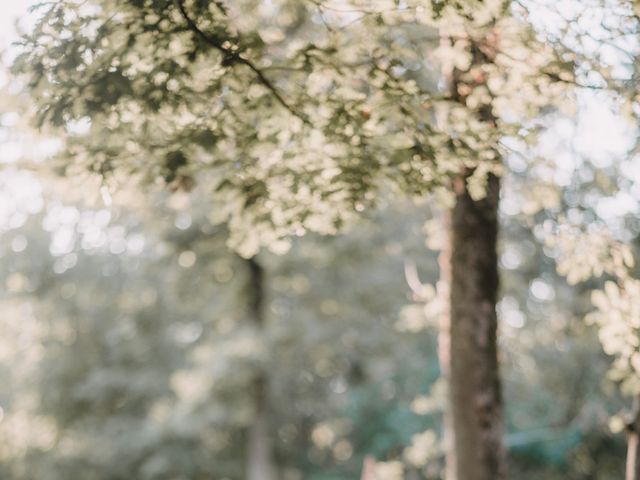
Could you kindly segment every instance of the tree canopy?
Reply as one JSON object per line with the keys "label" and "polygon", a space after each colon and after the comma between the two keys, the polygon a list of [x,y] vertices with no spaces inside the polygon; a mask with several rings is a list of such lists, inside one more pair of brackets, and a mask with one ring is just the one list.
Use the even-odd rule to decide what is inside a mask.
{"label": "tree canopy", "polygon": [[[470,181],[475,195],[481,198],[487,172],[501,172],[499,139],[510,136],[529,138],[537,128],[529,121],[545,109],[567,99],[567,90],[574,78],[572,56],[540,42],[517,8],[506,2],[357,2],[275,1],[209,2],[160,0],[148,1],[49,2],[37,7],[38,25],[24,38],[15,70],[25,75],[38,105],[38,121],[65,128],[71,135],[60,166],[71,175],[86,170],[100,174],[109,186],[132,177],[149,184],[168,184],[175,189],[190,189],[195,180],[213,194],[212,217],[230,221],[231,241],[244,255],[252,255],[261,244],[285,248],[280,239],[309,230],[327,234],[373,203],[380,187],[419,196],[436,191],[445,196],[451,179],[467,168],[476,172]],[[489,114],[493,122],[482,121]]]}

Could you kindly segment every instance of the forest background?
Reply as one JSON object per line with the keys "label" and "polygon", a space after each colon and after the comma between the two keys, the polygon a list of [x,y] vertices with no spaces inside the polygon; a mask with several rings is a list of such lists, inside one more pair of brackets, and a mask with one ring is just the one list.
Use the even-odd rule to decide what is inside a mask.
{"label": "forest background", "polygon": [[[637,417],[633,402],[640,392],[640,291],[633,259],[638,249],[640,176],[636,153],[638,23],[633,2],[318,2],[314,1],[242,2],[132,2],[106,1],[47,3],[30,14],[19,12],[26,41],[6,48],[0,140],[0,268],[2,313],[0,343],[0,477],[12,479],[438,479],[476,480],[454,473],[471,467],[479,478],[636,479]],[[465,318],[447,296],[465,278],[469,262],[447,279],[447,256],[465,246],[447,248],[453,215],[446,213],[462,199],[498,211],[497,367],[476,363],[503,383],[490,420],[508,457],[480,470],[460,452],[470,448],[449,438],[478,432],[447,426],[447,416],[465,410],[470,394],[456,407],[446,383],[470,384],[470,369],[448,379],[443,354],[443,318]],[[491,258],[491,245],[467,242],[483,261]],[[222,99],[205,109],[202,98]],[[4,34],[5,46],[19,36]]]}

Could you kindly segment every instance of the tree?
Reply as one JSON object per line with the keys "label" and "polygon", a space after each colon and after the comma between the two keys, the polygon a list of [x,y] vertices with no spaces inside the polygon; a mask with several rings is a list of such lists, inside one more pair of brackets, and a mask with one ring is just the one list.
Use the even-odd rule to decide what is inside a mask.
{"label": "tree", "polygon": [[[572,64],[536,41],[533,30],[511,13],[508,2],[453,2],[445,4],[418,1],[367,7],[355,2],[344,7],[313,1],[247,2],[123,1],[108,0],[81,3],[67,1],[45,6],[35,30],[26,36],[16,70],[27,75],[29,87],[40,105],[40,121],[73,130],[73,122],[88,120],[89,134],[70,136],[62,167],[67,174],[86,169],[101,174],[108,185],[134,175],[147,183],[157,182],[188,190],[194,179],[209,187],[216,205],[224,206],[212,215],[228,222],[231,243],[244,257],[253,257],[262,244],[284,251],[288,234],[333,233],[377,200],[381,186],[422,198],[430,191],[446,196],[451,207],[451,301],[449,369],[455,456],[450,478],[491,479],[503,477],[502,420],[496,345],[498,175],[502,172],[500,139],[510,135],[522,137],[535,129],[525,122],[556,101],[573,78]],[[443,92],[436,87],[443,76],[450,86]],[[440,64],[424,53],[430,48]]]}
{"label": "tree", "polygon": [[[8,432],[27,413],[34,436],[44,428],[49,433],[27,443],[28,455],[6,458],[6,451],[20,448],[20,441],[9,437],[0,447],[0,462],[12,478],[79,476],[90,478],[151,478],[214,476],[243,479],[246,437],[255,417],[252,395],[246,395],[261,371],[269,374],[270,431],[279,472],[308,477],[330,468],[345,476],[358,475],[364,448],[382,455],[403,445],[421,422],[404,406],[424,385],[422,365],[433,341],[393,331],[398,306],[405,302],[401,255],[421,251],[421,238],[406,234],[420,224],[420,212],[384,215],[387,228],[366,227],[351,238],[339,238],[331,246],[310,237],[285,258],[269,257],[262,259],[272,276],[265,297],[266,324],[256,329],[247,313],[246,286],[250,277],[245,263],[223,247],[223,238],[194,210],[172,213],[154,204],[149,219],[127,209],[97,210],[59,201],[45,201],[46,209],[3,235],[0,250],[16,249],[10,261],[3,263],[0,277],[7,288],[0,300],[7,315],[2,328],[34,330],[36,359],[24,363],[30,367],[11,374],[0,394],[5,415],[2,432]],[[336,428],[333,441],[311,445],[312,430],[325,431]],[[363,427],[352,432],[335,427],[352,422]],[[390,244],[401,245],[405,252],[384,254]],[[29,301],[34,315],[25,316],[19,309]],[[349,409],[347,389],[356,391]],[[335,263],[341,268],[327,269],[317,265]],[[419,266],[429,272],[429,258]],[[4,353],[12,340],[3,338]],[[429,374],[432,379],[437,373],[433,365]],[[284,428],[286,435],[273,435]]]}

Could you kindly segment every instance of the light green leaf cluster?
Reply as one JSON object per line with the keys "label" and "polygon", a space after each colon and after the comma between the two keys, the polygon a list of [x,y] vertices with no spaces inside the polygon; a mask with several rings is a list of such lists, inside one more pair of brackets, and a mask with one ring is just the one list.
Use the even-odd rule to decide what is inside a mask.
{"label": "light green leaf cluster", "polygon": [[306,232],[334,233],[375,201],[381,185],[417,197],[447,188],[452,177],[474,169],[469,185],[475,198],[482,197],[487,173],[501,174],[499,137],[518,134],[523,123],[566,96],[563,82],[554,81],[555,76],[571,78],[571,65],[559,63],[557,53],[537,42],[531,28],[512,15],[504,2],[384,2],[326,2],[281,0],[267,3],[250,0],[206,3],[189,0],[93,0],[81,3],[69,0],[39,6],[40,21],[24,41],[14,69],[23,75],[40,107],[39,120],[68,130],[71,123],[83,119],[91,123],[88,135],[70,134],[60,167],[70,175],[89,170],[115,186],[125,179],[180,190],[190,190],[195,180],[209,191],[214,205],[224,205],[210,216],[230,226],[230,244],[245,256],[252,256],[263,245],[285,250],[284,238]]}
{"label": "light green leaf cluster", "polygon": [[567,277],[567,281],[571,284],[583,282],[593,277],[599,277],[604,274],[623,279],[629,276],[629,268],[634,267],[634,259],[629,245],[615,240],[607,229],[603,228],[593,230],[589,232],[582,232],[579,228],[568,225],[562,225],[558,230],[547,237],[546,244],[558,252],[557,269],[560,274]]}
{"label": "light green leaf cluster", "polygon": [[407,462],[415,467],[422,467],[435,458],[437,458],[442,454],[437,433],[432,430],[425,430],[427,431],[412,436],[411,444],[405,448],[403,455]]}
{"label": "light green leaf cluster", "polygon": [[563,228],[557,235],[549,237],[548,245],[561,254],[557,264],[558,273],[566,276],[569,283],[574,284],[605,275],[609,279],[604,282],[603,288],[592,291],[591,300],[595,310],[587,315],[586,320],[598,327],[599,337],[605,353],[613,357],[613,363],[609,373],[609,378],[620,383],[622,393],[633,396],[640,394],[640,280],[633,277],[634,258],[629,245],[616,240],[605,230],[584,233],[575,228]]}
{"label": "light green leaf cluster", "polygon": [[592,294],[592,302],[597,309],[586,318],[599,327],[599,336],[605,352],[615,358],[609,376],[613,381],[620,382],[623,393],[631,396],[640,395],[640,280],[628,277],[617,281],[607,281],[603,290],[595,290]]}

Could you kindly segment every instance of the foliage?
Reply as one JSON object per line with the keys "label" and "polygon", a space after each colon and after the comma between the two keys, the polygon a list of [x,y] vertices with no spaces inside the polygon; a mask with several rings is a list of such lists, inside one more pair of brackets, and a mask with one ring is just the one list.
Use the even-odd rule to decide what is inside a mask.
{"label": "foliage", "polygon": [[[33,213],[3,234],[2,249],[9,261],[2,263],[3,299],[3,386],[0,397],[4,415],[1,465],[9,478],[131,478],[242,478],[244,449],[243,432],[253,417],[253,405],[246,394],[249,381],[263,369],[268,370],[277,460],[287,478],[344,479],[359,476],[365,455],[373,455],[390,468],[401,463],[408,478],[439,478],[441,455],[437,440],[441,403],[432,314],[406,322],[422,312],[410,307],[399,320],[399,310],[409,307],[402,263],[413,260],[424,283],[436,279],[434,256],[425,250],[419,234],[427,211],[402,204],[379,213],[353,231],[330,240],[312,236],[296,241],[288,256],[262,256],[269,278],[269,317],[267,331],[258,335],[244,315],[245,264],[224,247],[224,234],[207,223],[205,208],[165,210],[155,203],[143,217],[140,210],[80,206],[48,200],[42,213]],[[509,249],[516,245],[528,252],[525,266],[505,270],[503,345],[512,465],[519,478],[567,478],[568,472],[597,471],[583,456],[598,458],[602,465],[619,454],[606,431],[606,418],[597,412],[615,411],[617,402],[598,387],[605,362],[600,358],[591,332],[563,314],[580,308],[553,278],[556,298],[531,301],[530,279],[553,272],[553,262],[547,259],[543,271],[535,271],[544,255],[528,229],[508,221]],[[574,375],[586,361],[591,365],[588,376]],[[520,325],[512,308],[514,300],[526,323]],[[615,478],[604,473],[595,478]]]}
{"label": "foliage", "polygon": [[[476,198],[482,195],[487,172],[501,173],[499,139],[511,135],[526,138],[536,126],[524,123],[548,107],[571,99],[565,92],[573,77],[572,62],[538,41],[534,33],[503,1],[435,3],[420,1],[334,4],[330,2],[280,0],[266,4],[252,0],[233,2],[95,0],[87,3],[70,0],[38,6],[39,23],[24,39],[14,70],[22,74],[39,107],[38,122],[57,125],[68,131],[68,146],[60,161],[68,176],[87,171],[100,174],[110,186],[132,177],[146,183],[168,184],[175,189],[191,189],[194,179],[207,188],[217,206],[211,217],[229,222],[230,244],[249,257],[263,244],[282,251],[284,236],[307,232],[334,233],[353,216],[374,203],[379,186],[389,185],[401,192],[422,197],[430,190],[446,194],[450,178],[467,168],[476,170],[469,187]],[[78,134],[78,124],[86,125],[87,133]],[[489,111],[493,122],[483,121]]]}
{"label": "foliage", "polygon": [[[451,201],[451,178],[473,169],[468,188],[475,198],[482,197],[486,173],[519,172],[505,177],[505,191],[512,201],[504,206],[502,330],[512,469],[517,478],[619,478],[613,464],[621,446],[602,426],[621,401],[600,378],[605,361],[594,346],[593,331],[576,321],[588,311],[587,292],[596,282],[570,290],[554,272],[553,256],[571,283],[604,274],[608,282],[592,296],[597,310],[589,315],[614,363],[610,378],[621,382],[625,393],[638,394],[638,282],[633,276],[633,258],[625,236],[561,227],[548,245],[542,243],[560,214],[596,225],[603,223],[594,200],[628,186],[614,170],[593,170],[590,157],[581,160],[570,183],[559,180],[568,158],[536,144],[559,112],[572,113],[575,88],[615,90],[615,106],[637,114],[636,64],[624,65],[621,79],[614,62],[588,51],[584,21],[563,24],[555,36],[536,29],[530,2],[511,5],[501,1],[330,1],[65,0],[38,5],[36,28],[23,38],[15,67],[37,103],[39,124],[57,127],[67,143],[55,163],[68,177],[95,172],[108,193],[132,182],[143,187],[133,196],[145,207],[118,212],[55,203],[10,215],[11,231],[0,240],[9,260],[2,265],[4,327],[2,358],[19,369],[1,368],[3,412],[0,466],[9,478],[242,478],[245,434],[255,412],[248,385],[262,372],[269,372],[276,456],[286,479],[357,478],[366,455],[375,455],[390,476],[402,469],[407,478],[439,478],[442,459],[438,437],[441,402],[432,326],[438,304],[408,305],[402,271],[404,260],[415,260],[426,284],[435,280],[434,257],[422,250],[423,209],[387,200],[399,195]],[[260,333],[245,320],[245,265],[224,243],[249,258],[265,246],[286,257],[258,254],[268,273],[268,326]],[[626,38],[637,32],[637,20],[625,1],[617,4],[613,31]],[[174,194],[157,205],[147,193],[166,186]],[[329,239],[304,233],[338,234],[346,223],[359,228]],[[616,38],[606,43],[613,49],[634,46]],[[425,299],[434,300],[435,289],[424,286]],[[433,220],[428,230],[443,228]]]}

